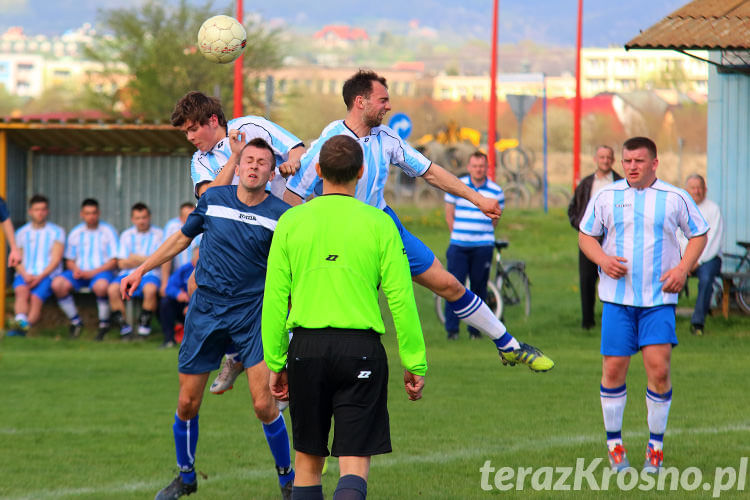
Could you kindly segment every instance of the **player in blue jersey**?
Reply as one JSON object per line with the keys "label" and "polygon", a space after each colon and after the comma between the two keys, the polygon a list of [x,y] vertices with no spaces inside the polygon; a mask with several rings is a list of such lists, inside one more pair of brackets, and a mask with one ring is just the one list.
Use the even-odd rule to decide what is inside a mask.
{"label": "player in blue jersey", "polygon": [[[120,336],[122,340],[131,340],[133,329],[127,322],[125,318],[125,307],[119,291],[121,280],[134,268],[142,263],[163,243],[164,233],[162,229],[151,225],[151,213],[149,207],[141,201],[131,206],[131,221],[134,225],[121,233],[119,240],[118,261],[119,275],[108,286],[109,303],[112,310],[111,322],[120,329]],[[143,297],[142,308],[138,321],[137,332],[139,338],[144,338],[151,334],[151,319],[157,308],[158,292],[161,286],[161,279],[167,279],[164,273],[165,264],[161,269],[155,269],[146,274],[142,279],[140,287],[134,292],[134,296]],[[96,340],[102,340],[109,329],[100,328]]]}
{"label": "player in blue jersey", "polygon": [[[196,91],[185,94],[176,104],[171,119],[172,125],[183,131],[188,139],[197,149],[191,161],[191,177],[193,181],[195,194],[197,198],[210,187],[221,185],[236,184],[238,180],[233,167],[238,161],[239,144],[247,143],[254,138],[262,138],[270,145],[274,153],[276,164],[276,174],[269,184],[270,192],[280,198],[284,195],[285,178],[297,171],[300,158],[306,150],[302,141],[278,125],[261,117],[249,116],[237,118],[227,121],[219,100]],[[236,377],[243,371],[243,367],[236,359],[235,353],[227,353],[227,357],[220,372],[210,387],[211,393],[220,394],[231,388]],[[189,291],[194,288],[194,278],[189,281]],[[222,168],[229,163],[230,169]]]}
{"label": "player in blue jersey", "polygon": [[28,210],[29,222],[17,230],[15,239],[22,254],[22,262],[15,267],[16,275],[13,284],[15,295],[14,310],[15,316],[11,331],[24,336],[29,328],[39,320],[44,301],[52,295],[51,283],[53,278],[63,270],[61,264],[65,241],[65,231],[60,227],[47,221],[49,213],[49,202],[45,196],[38,194],[31,197]]}
{"label": "player in blue jersey", "polygon": [[64,256],[67,271],[53,279],[52,288],[59,305],[70,321],[70,338],[77,338],[82,331],[83,325],[71,293],[83,287],[90,287],[96,297],[100,330],[109,328],[110,311],[107,290],[108,285],[114,278],[114,273],[117,263],[118,237],[114,228],[109,224],[101,221],[98,201],[89,197],[82,202],[80,215],[83,222],[72,229],[68,236]]}
{"label": "player in blue jersey", "polygon": [[394,221],[402,237],[409,260],[413,280],[444,298],[459,318],[488,335],[496,346],[503,364],[525,363],[534,371],[546,371],[554,367],[554,362],[537,349],[514,338],[481,299],[467,289],[451,274],[445,270],[429,248],[405,229],[392,209],[386,205],[383,195],[390,164],[394,164],[411,177],[421,176],[430,184],[455,196],[468,200],[490,218],[496,219],[502,214],[497,200],[483,196],[438,165],[430,161],[405,142],[390,128],[382,125],[382,120],[391,108],[386,80],[371,71],[360,70],[343,84],[343,96],[347,111],[345,119],[332,122],[323,131],[321,137],[312,144],[309,151],[302,157],[299,171],[288,180],[284,200],[291,204],[298,204],[311,195],[321,181],[315,171],[321,147],[327,139],[336,135],[347,135],[357,140],[364,150],[365,164],[364,174],[357,184],[356,197],[368,204],[384,210]]}
{"label": "player in blue jersey", "polygon": [[13,225],[10,216],[5,200],[0,196],[0,224],[5,235],[10,251],[8,257],[8,267],[13,267],[20,263],[22,258],[21,253],[16,244]]}
{"label": "player in blue jersey", "polygon": [[[461,284],[469,277],[471,291],[479,297],[482,301],[486,300],[487,288],[495,242],[494,230],[499,219],[492,219],[483,214],[478,208],[465,199],[446,193],[444,198],[446,221],[451,232],[449,246],[446,253],[448,270]],[[489,198],[497,199],[501,210],[504,208],[504,194],[502,188],[487,178],[488,159],[482,151],[476,151],[469,158],[467,169],[469,174],[458,179],[474,190]],[[459,320],[450,307],[445,305],[445,327],[448,339],[458,339]],[[470,325],[468,329],[470,338],[480,338],[480,332]]]}
{"label": "player in blue jersey", "polygon": [[[620,433],[627,398],[626,377],[632,355],[641,350],[647,379],[646,400],[650,438],[647,447],[644,469],[647,473],[657,473],[663,464],[663,443],[672,397],[670,362],[673,345],[678,345],[675,330],[675,305],[688,274],[701,254],[707,239],[708,225],[690,195],[656,178],[658,159],[655,143],[646,137],[634,137],[623,144],[622,163],[625,178],[603,187],[590,201],[580,224],[579,245],[587,257],[599,267],[600,279],[598,289],[603,306],[601,338],[602,370],[600,394],[610,465],[617,472],[630,466]],[[689,240],[682,257],[676,232],[679,227]]]}
{"label": "player in blue jersey", "polygon": [[290,498],[294,474],[291,465],[289,442],[286,426],[269,388],[270,371],[264,362],[261,335],[261,311],[268,254],[277,220],[290,206],[265,191],[267,183],[274,175],[275,159],[271,147],[261,139],[256,138],[243,147],[239,156],[241,160],[235,170],[240,181],[237,186],[219,186],[206,190],[182,229],[168,238],[160,248],[120,283],[123,298],[131,296],[145,274],[183,251],[198,234],[203,234],[195,275],[197,287],[191,298],[185,323],[185,335],[179,352],[179,370],[180,392],[173,430],[180,474],[156,496],[158,500],[175,499],[196,491],[197,481],[194,464],[198,433],[198,413],[210,371],[217,368],[226,350],[230,348],[237,351],[245,369],[256,416],[261,422],[275,462],[284,498]]}

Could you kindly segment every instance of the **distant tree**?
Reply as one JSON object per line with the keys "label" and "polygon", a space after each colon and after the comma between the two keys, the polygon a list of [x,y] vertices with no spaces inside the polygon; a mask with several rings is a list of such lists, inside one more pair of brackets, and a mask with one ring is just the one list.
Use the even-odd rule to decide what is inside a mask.
{"label": "distant tree", "polygon": [[[233,64],[222,65],[210,62],[199,53],[196,46],[198,29],[206,19],[219,13],[208,3],[202,6],[189,5],[186,0],[182,0],[175,6],[165,5],[153,0],[149,0],[140,7],[100,11],[101,20],[109,35],[98,38],[93,46],[87,50],[88,57],[104,64],[104,78],[127,78],[127,83],[112,94],[89,89],[88,101],[95,107],[112,112],[123,109],[146,119],[168,119],[176,101],[189,90],[199,90],[214,96],[217,88],[224,103],[231,103]],[[248,39],[244,63],[247,71],[278,66],[281,60],[277,31],[267,29],[253,20],[245,23]]]}
{"label": "distant tree", "polygon": [[0,116],[9,116],[15,112],[19,111],[23,103],[23,99],[15,95],[9,93],[6,89],[4,85],[0,84]]}

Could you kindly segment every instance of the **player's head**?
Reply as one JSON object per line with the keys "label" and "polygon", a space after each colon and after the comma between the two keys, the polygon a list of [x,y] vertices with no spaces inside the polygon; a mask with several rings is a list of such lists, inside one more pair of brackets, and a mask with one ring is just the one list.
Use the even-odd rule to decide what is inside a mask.
{"label": "player's head", "polygon": [[185,202],[180,205],[180,214],[179,219],[184,223],[187,219],[190,214],[194,210],[195,206],[192,202]]}
{"label": "player's head", "polygon": [[148,230],[150,226],[151,214],[149,207],[144,202],[136,202],[131,208],[131,221],[136,228],[137,231],[144,232]]}
{"label": "player's head", "polygon": [[249,191],[265,190],[266,185],[274,176],[276,163],[274,151],[266,141],[260,138],[254,138],[243,147],[240,153],[239,163],[236,168],[240,186]]}
{"label": "player's head", "polygon": [[642,189],[651,185],[656,180],[656,169],[658,165],[657,151],[656,146],[651,139],[644,137],[635,137],[627,140],[623,145],[622,160],[621,160],[625,176],[629,184],[638,189]]}
{"label": "player's head", "polygon": [[697,205],[701,203],[705,200],[707,190],[705,180],[701,175],[696,173],[689,176],[686,181],[686,189],[693,199]]}
{"label": "player's head", "polygon": [[99,208],[99,204],[97,200],[92,198],[87,198],[82,201],[80,214],[81,218],[88,227],[95,227],[98,225],[100,213]]}
{"label": "player's head", "polygon": [[192,91],[181,98],[177,103],[171,117],[171,124],[185,133],[188,140],[198,149],[205,152],[210,150],[226,132],[227,121],[225,117],[219,100],[197,91]]}
{"label": "player's head", "polygon": [[372,71],[360,70],[345,82],[343,88],[343,98],[348,111],[354,110],[361,113],[363,121],[368,127],[375,127],[381,124],[386,113],[391,109],[386,79]]}
{"label": "player's head", "polygon": [[487,178],[488,160],[486,154],[478,150],[470,155],[467,167],[472,182],[476,185],[484,183]]}
{"label": "player's head", "polygon": [[601,171],[606,174],[610,172],[614,163],[614,152],[612,148],[606,145],[599,145],[596,149],[594,157],[597,169]]}
{"label": "player's head", "polygon": [[48,216],[49,210],[49,201],[44,195],[38,194],[33,195],[29,201],[29,206],[28,213],[31,221],[36,224],[41,224],[45,222]]}
{"label": "player's head", "polygon": [[363,153],[361,145],[351,137],[343,135],[337,135],[327,140],[322,147],[320,151],[318,168],[320,176],[325,180],[333,184],[340,185],[345,185],[360,178],[363,167]]}

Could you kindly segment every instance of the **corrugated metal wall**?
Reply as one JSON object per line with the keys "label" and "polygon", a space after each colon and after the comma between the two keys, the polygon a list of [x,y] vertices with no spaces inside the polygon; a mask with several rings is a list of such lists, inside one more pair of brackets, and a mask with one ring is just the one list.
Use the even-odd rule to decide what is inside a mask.
{"label": "corrugated metal wall", "polygon": [[6,200],[13,224],[17,228],[25,222],[27,217],[26,202],[25,194],[27,182],[26,174],[27,168],[27,153],[10,141],[7,141],[7,195]]}
{"label": "corrugated metal wall", "polygon": [[[708,134],[707,155],[707,180],[708,188],[707,197],[720,205],[724,221],[723,250],[732,253],[743,253],[744,249],[736,245],[736,241],[750,241],[750,75],[720,73],[711,64],[709,74]],[[719,54],[713,53],[712,59],[717,60]]]}
{"label": "corrugated metal wall", "polygon": [[42,193],[50,199],[50,220],[69,230],[80,222],[79,213],[81,200],[89,197],[96,198],[100,202],[102,220],[110,223],[120,232],[130,226],[130,207],[140,200],[148,205],[152,212],[152,223],[162,228],[167,220],[178,215],[180,204],[186,201],[195,202],[189,170],[190,156],[90,156],[37,154],[32,157],[30,190],[25,194]]}

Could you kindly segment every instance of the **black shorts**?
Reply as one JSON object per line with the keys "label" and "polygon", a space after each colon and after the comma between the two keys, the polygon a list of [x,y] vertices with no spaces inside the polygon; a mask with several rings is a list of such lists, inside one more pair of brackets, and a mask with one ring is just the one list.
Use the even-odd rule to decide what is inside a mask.
{"label": "black shorts", "polygon": [[311,455],[329,456],[328,441],[332,415],[335,421],[333,442],[330,454],[334,456],[368,456],[391,452],[389,421],[387,406],[388,367],[386,353],[381,343],[379,334],[373,331],[333,329],[295,329],[288,351],[288,377],[294,449]]}

